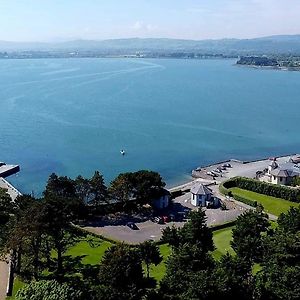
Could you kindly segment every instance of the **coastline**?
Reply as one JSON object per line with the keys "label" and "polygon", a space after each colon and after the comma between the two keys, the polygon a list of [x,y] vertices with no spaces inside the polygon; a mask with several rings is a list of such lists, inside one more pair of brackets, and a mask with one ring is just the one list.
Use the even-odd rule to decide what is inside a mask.
{"label": "coastline", "polygon": [[[219,161],[211,163],[207,165],[202,165],[192,170],[191,173],[192,173],[199,169],[204,170],[217,168],[219,166],[225,163],[229,163],[239,165],[247,172],[249,171],[250,165],[255,165],[259,166],[266,163],[270,161],[270,157],[261,157],[263,158],[259,158],[251,160],[241,160],[234,158]],[[204,178],[191,175],[190,180],[187,181],[183,183],[179,183],[174,185],[170,185],[167,189],[171,192],[179,190],[184,190],[189,188],[196,182],[203,181],[201,182],[210,183],[217,182],[219,183],[228,178],[220,178],[215,180],[210,177]],[[297,153],[294,153],[290,154],[283,154],[278,156],[274,156],[279,160],[283,161],[287,160],[291,157],[299,156],[299,154]]]}
{"label": "coastline", "polygon": [[270,70],[283,71],[296,72],[300,72],[300,67],[290,67],[272,66],[262,66],[246,64],[241,64],[235,63],[234,66],[243,67],[252,68],[260,70]]}

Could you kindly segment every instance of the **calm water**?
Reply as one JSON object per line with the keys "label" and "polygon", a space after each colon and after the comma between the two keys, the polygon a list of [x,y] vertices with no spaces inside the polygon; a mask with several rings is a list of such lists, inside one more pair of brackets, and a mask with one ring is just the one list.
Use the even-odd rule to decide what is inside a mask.
{"label": "calm water", "polygon": [[[194,167],[218,160],[230,158],[250,159],[300,151],[299,117],[300,97],[300,73],[236,67],[233,60],[167,60],[111,59],[41,59],[37,60],[0,60],[0,122],[1,126],[0,145],[0,161],[20,164],[23,171],[9,179],[22,191],[40,193],[51,171],[75,177],[78,173],[89,177],[96,168],[103,173],[108,182],[120,172],[146,168],[159,171],[170,185],[183,181]],[[120,149],[125,149],[127,153],[124,158],[120,154]]]}

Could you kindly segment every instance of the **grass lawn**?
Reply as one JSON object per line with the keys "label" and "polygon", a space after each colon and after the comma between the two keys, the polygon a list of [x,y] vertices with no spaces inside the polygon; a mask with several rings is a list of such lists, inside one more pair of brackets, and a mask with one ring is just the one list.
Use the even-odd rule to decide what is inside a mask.
{"label": "grass lawn", "polygon": [[[92,236],[87,236],[80,241],[67,252],[66,255],[70,255],[74,257],[83,256],[82,263],[86,264],[90,264],[94,265],[99,264],[104,253],[108,248],[112,246],[112,243],[108,242],[96,237]],[[213,238],[216,248],[213,252],[213,258],[218,259],[224,254],[228,251],[230,253],[234,253],[234,252],[230,245],[230,242],[232,238],[232,227],[228,227],[228,228],[217,230],[213,232]],[[155,266],[151,266],[150,272],[150,276],[155,278],[159,282],[163,277],[166,271],[166,267],[165,263],[168,256],[170,255],[171,251],[170,247],[166,244],[159,245],[159,247],[163,260],[159,265]],[[12,300],[15,299],[15,295],[18,290],[24,286],[24,283],[17,277],[14,283],[13,296],[6,299]]]}
{"label": "grass lawn", "polygon": [[256,201],[264,206],[265,211],[271,214],[278,216],[282,213],[284,213],[288,211],[291,206],[297,207],[300,204],[279,198],[269,196],[262,194],[238,188],[234,187],[236,188],[231,188],[232,193],[250,200]]}
{"label": "grass lawn", "polygon": [[21,281],[17,276],[14,280],[13,292],[11,297],[6,297],[7,300],[11,300],[15,299],[15,296],[18,290],[22,288],[25,284],[25,283]]}
{"label": "grass lawn", "polygon": [[170,247],[166,244],[163,244],[159,246],[160,252],[163,257],[163,261],[158,265],[156,266],[152,266],[150,272],[150,276],[155,278],[158,281],[160,281],[163,277],[166,271],[166,267],[165,262],[168,256],[170,255],[171,251]]}
{"label": "grass lawn", "polygon": [[94,265],[99,263],[104,253],[108,248],[112,246],[112,243],[108,242],[96,237],[92,236],[88,236],[84,238],[69,250],[66,254],[75,257],[80,256],[84,256],[82,259],[82,263],[85,264],[90,264]]}
{"label": "grass lawn", "polygon": [[215,259],[220,259],[220,257],[228,252],[233,255],[234,251],[231,247],[230,242],[232,239],[232,228],[233,230],[234,226],[231,227],[230,227],[214,231],[213,234],[213,239],[216,249],[217,250],[214,250],[212,254]]}

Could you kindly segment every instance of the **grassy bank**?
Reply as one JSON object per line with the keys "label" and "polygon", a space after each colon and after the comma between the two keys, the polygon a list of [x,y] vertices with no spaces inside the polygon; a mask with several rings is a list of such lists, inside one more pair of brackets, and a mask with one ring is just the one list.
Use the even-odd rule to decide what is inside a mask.
{"label": "grassy bank", "polygon": [[229,189],[233,194],[247,199],[251,201],[256,201],[264,206],[265,211],[271,214],[278,216],[282,213],[284,213],[288,211],[291,206],[296,207],[300,205],[297,203],[282,199],[250,191],[235,187]]}
{"label": "grassy bank", "polygon": [[232,228],[233,230],[234,226],[231,227],[230,227],[214,231],[213,234],[213,240],[216,248],[213,252],[213,257],[216,259],[220,259],[220,257],[228,252],[233,255],[234,251],[231,247],[230,243],[232,239]]}
{"label": "grassy bank", "polygon": [[[103,240],[94,236],[89,235],[81,240],[65,254],[73,257],[77,257],[82,256],[81,262],[84,264],[98,265],[101,260],[106,250],[114,244]],[[232,230],[233,226],[221,229],[213,231],[213,238],[216,248],[216,250],[212,253],[214,258],[218,259],[227,252],[234,253],[234,252],[230,245],[230,242],[232,238]],[[163,277],[166,271],[166,261],[171,252],[170,248],[167,244],[163,244],[158,246],[159,247],[163,260],[159,265],[151,267],[150,274],[153,277],[159,282]],[[18,290],[24,286],[24,283],[17,277],[14,283],[13,296],[6,299],[12,300],[15,299],[15,295]]]}

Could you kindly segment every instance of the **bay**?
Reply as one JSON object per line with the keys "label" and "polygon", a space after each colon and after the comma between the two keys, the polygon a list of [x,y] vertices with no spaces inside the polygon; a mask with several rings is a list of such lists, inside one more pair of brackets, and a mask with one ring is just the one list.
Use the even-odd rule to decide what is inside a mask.
{"label": "bay", "polygon": [[[148,169],[160,172],[170,187],[188,179],[192,169],[198,166],[230,158],[253,159],[275,155],[300,152],[299,117],[300,73],[258,69],[235,66],[235,60],[205,60],[89,58],[85,59],[52,59],[0,60],[0,161],[20,164],[22,172],[8,179],[22,192],[40,195],[48,177],[52,172],[73,177],[79,174],[89,177],[96,170],[100,170],[108,183],[120,172]],[[127,152],[125,156],[120,155],[121,148]]]}

